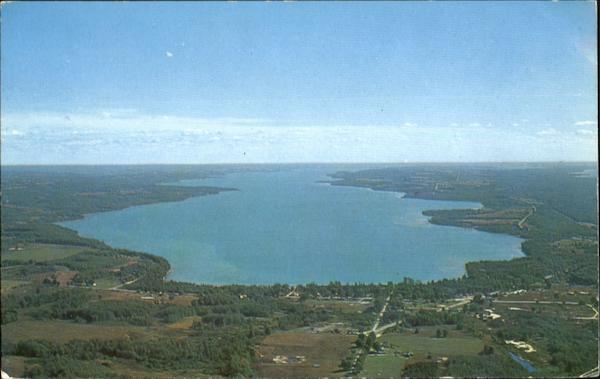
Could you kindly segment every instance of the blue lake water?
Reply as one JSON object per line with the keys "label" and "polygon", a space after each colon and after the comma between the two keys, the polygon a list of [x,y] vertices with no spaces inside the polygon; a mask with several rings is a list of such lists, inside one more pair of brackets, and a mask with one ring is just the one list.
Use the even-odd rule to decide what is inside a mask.
{"label": "blue lake water", "polygon": [[519,238],[456,227],[431,225],[421,211],[432,209],[477,208],[479,203],[406,199],[399,193],[374,191],[363,188],[333,186],[317,182],[329,179],[326,174],[336,171],[330,167],[313,166],[279,171],[244,172],[229,174],[222,177],[182,182],[178,185],[203,185],[233,187],[240,190],[193,198],[178,202],[153,204],[89,215],[82,219],[60,224],[78,231],[82,236],[100,239],[113,246],[152,253],[166,258],[172,265],[171,279],[200,283],[220,284],[325,283],[335,280],[343,282],[376,282],[401,281],[405,276],[422,280],[458,277],[464,274],[464,264],[469,261],[510,259],[522,255]]}

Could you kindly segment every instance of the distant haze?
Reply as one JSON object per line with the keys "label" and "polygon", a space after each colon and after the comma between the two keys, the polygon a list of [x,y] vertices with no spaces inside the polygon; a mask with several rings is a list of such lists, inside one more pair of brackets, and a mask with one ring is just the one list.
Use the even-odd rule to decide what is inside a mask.
{"label": "distant haze", "polygon": [[7,3],[2,5],[1,42],[1,164],[219,163],[301,162],[530,161],[597,161],[597,28],[594,2],[572,2],[511,2],[255,3]]}

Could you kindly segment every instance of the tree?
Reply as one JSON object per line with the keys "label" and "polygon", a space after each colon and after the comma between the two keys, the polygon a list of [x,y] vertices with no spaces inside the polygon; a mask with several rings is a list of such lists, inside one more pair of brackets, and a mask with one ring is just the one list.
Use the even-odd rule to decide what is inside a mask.
{"label": "tree", "polygon": [[376,340],[376,336],[374,332],[370,332],[368,336],[366,342],[366,350],[368,351],[373,347]]}
{"label": "tree", "polygon": [[376,341],[375,342],[373,346],[373,348],[374,350],[379,352],[380,351],[382,347],[380,343]]}
{"label": "tree", "polygon": [[250,367],[249,363],[247,359],[234,352],[231,354],[227,363],[223,369],[223,375],[227,377],[234,377],[238,376],[249,377],[252,375],[252,371]]}
{"label": "tree", "polygon": [[357,339],[355,343],[358,348],[363,348],[365,345],[365,335],[364,333],[360,333],[357,338]]}
{"label": "tree", "polygon": [[347,357],[343,359],[342,359],[341,363],[340,367],[341,365],[342,370],[346,371],[350,371],[352,369],[352,365],[353,361],[351,357]]}
{"label": "tree", "polygon": [[473,302],[479,304],[483,304],[484,300],[483,296],[480,294],[476,294],[473,299]]}

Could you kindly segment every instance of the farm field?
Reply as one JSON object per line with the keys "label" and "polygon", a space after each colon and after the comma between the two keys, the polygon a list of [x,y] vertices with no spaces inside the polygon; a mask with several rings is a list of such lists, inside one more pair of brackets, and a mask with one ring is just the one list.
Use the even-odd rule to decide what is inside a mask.
{"label": "farm field", "polygon": [[46,321],[30,320],[19,320],[18,322],[10,323],[2,326],[3,341],[14,343],[27,340],[44,339],[60,343],[66,342],[77,339],[84,340],[98,339],[105,340],[125,338],[141,338],[150,336],[157,331],[146,327],[127,325],[111,325],[76,323],[68,321],[58,321],[50,320]]}
{"label": "farm field", "polygon": [[[302,333],[284,332],[268,335],[256,349],[259,356],[259,362],[255,369],[258,377],[323,377],[342,376],[343,372],[339,368],[341,359],[345,356],[356,337],[331,333]],[[290,363],[276,363],[272,360],[278,356],[289,357],[293,360],[297,357],[304,357],[306,361]]]}
{"label": "farm field", "polygon": [[20,250],[12,250],[2,251],[1,260],[27,261],[44,262],[66,258],[80,253],[92,251],[93,249],[77,246],[60,245],[50,244],[28,244],[19,248]]}
{"label": "farm field", "polygon": [[360,313],[364,311],[369,305],[369,303],[362,303],[355,301],[334,300],[322,299],[317,300],[308,300],[304,303],[308,306],[313,306],[314,308],[331,310],[336,312],[343,313]]}
{"label": "farm field", "polygon": [[112,278],[100,278],[95,281],[96,285],[96,288],[101,289],[110,289],[120,284],[118,281]]}
{"label": "farm field", "polygon": [[200,321],[202,317],[196,316],[187,316],[189,317],[185,317],[180,320],[170,324],[166,326],[170,330],[187,330],[191,328],[195,321]]}
{"label": "farm field", "polygon": [[425,359],[430,353],[433,360],[437,357],[446,357],[454,355],[473,355],[477,354],[483,350],[484,344],[480,339],[463,335],[449,331],[449,336],[445,338],[435,338],[434,332],[422,330],[417,334],[409,332],[384,334],[381,339],[382,344],[389,346],[388,353],[395,353],[412,352],[414,355],[407,363],[413,363],[418,360]]}
{"label": "farm field", "polygon": [[7,294],[13,290],[14,289],[27,284],[28,283],[27,281],[13,280],[1,280],[1,284],[0,288],[2,294]]}
{"label": "farm field", "polygon": [[108,362],[111,368],[123,375],[135,378],[169,379],[176,377],[193,378],[203,379],[206,378],[212,378],[212,376],[204,374],[199,370],[182,370],[170,371],[150,370],[138,364],[133,364],[124,360],[112,361]]}
{"label": "farm field", "polygon": [[362,370],[360,375],[372,378],[380,377],[384,378],[397,377],[401,376],[402,371],[408,359],[403,357],[391,355],[385,355],[383,356],[368,356],[365,361],[363,370]]}
{"label": "farm field", "polygon": [[5,355],[7,356],[2,356],[1,361],[1,366],[3,371],[10,372],[13,377],[23,377],[25,369],[25,358],[20,356],[12,355]]}

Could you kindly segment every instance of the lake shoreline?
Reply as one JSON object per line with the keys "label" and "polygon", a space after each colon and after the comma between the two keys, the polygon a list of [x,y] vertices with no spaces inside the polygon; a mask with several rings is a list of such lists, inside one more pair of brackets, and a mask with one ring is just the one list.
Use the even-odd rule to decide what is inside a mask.
{"label": "lake shoreline", "polygon": [[[278,280],[267,283],[250,283],[229,281],[221,283],[202,282],[194,280],[173,279],[169,277],[178,270],[172,266],[172,257],[168,257],[141,249],[132,249],[125,247],[123,248],[134,252],[138,251],[147,254],[153,255],[168,260],[171,267],[169,274],[165,279],[181,282],[189,282],[202,285],[227,286],[228,285],[271,285],[275,283],[297,284],[298,285],[314,282],[325,284],[333,280],[341,281],[335,278],[317,281],[313,280],[305,281],[282,281]],[[435,281],[449,279],[456,279],[466,274],[466,268],[467,264],[484,260],[501,261],[509,261],[516,258],[522,258],[526,255],[522,248],[522,244],[525,240],[521,238],[519,250],[519,256],[515,256],[505,259],[488,259],[484,258],[477,260],[468,260],[461,264],[462,269],[462,273],[457,275],[444,276],[428,279],[421,279],[426,281],[433,280]],[[149,205],[169,203],[178,203],[204,196],[207,194],[199,194],[201,195],[190,196],[179,200],[166,202],[159,201],[145,204],[136,204],[125,208],[110,210],[115,212],[138,207]],[[428,201],[433,200],[447,201],[440,199],[433,199],[414,197],[416,196],[407,197],[405,193],[398,191],[383,191],[402,195],[402,198]],[[374,280],[369,281],[359,280],[352,280],[342,281],[348,284],[357,282],[378,283],[383,283],[394,279],[390,278],[378,281]],[[430,217],[425,216],[428,224],[444,226],[445,227],[458,225],[448,225],[432,223]],[[327,184],[330,186],[337,186],[333,183],[320,181],[315,181],[310,184]],[[372,191],[383,192],[364,186],[345,186],[343,187],[364,188]],[[64,225],[62,222],[57,225],[73,230],[80,236],[82,236],[78,231]],[[97,239],[110,246],[115,246],[107,242],[103,238],[86,237]],[[462,226],[458,226],[459,229],[470,229],[482,232],[488,232],[475,228],[466,228]],[[207,188],[223,188],[227,190],[232,190],[231,188],[207,186]],[[477,208],[470,207],[465,209],[478,209],[483,206],[480,202]],[[177,182],[167,183],[171,186],[177,187]],[[186,179],[186,181],[196,181],[196,179]],[[94,212],[93,215],[106,212]],[[202,181],[208,178],[198,178]],[[465,201],[468,203],[473,203],[473,201]],[[453,202],[463,202],[457,201],[449,200]],[[236,187],[235,191],[240,191]],[[214,194],[220,194],[221,191]],[[459,210],[464,208],[455,208]]]}

